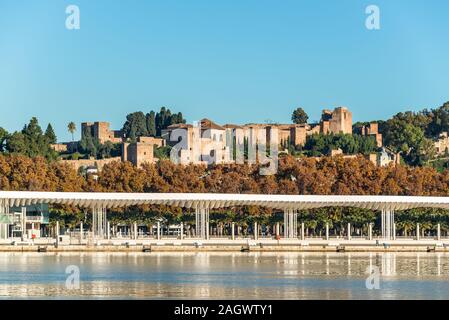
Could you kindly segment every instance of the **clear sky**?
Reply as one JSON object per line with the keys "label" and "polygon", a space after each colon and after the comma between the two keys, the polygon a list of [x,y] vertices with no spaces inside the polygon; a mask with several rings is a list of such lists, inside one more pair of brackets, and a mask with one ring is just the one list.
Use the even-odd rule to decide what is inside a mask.
{"label": "clear sky", "polygon": [[[273,121],[285,123],[290,121],[291,111],[298,106],[304,107],[311,120],[318,120],[322,109],[342,105],[352,109],[354,121],[385,119],[400,111],[437,107],[449,99],[449,1],[445,0],[311,0],[307,1],[215,0],[0,0],[0,125],[8,130],[19,130],[33,116],[38,117],[43,128],[51,121],[60,140],[70,140],[66,123],[73,121],[79,126],[82,121],[110,121],[114,129],[120,129],[128,113],[141,110],[145,112],[165,106],[183,113],[189,122],[207,117],[221,124]],[[365,8],[371,4],[379,5],[381,29],[372,31],[365,27]],[[70,4],[77,4],[80,10],[80,30],[67,30],[65,9]]]}

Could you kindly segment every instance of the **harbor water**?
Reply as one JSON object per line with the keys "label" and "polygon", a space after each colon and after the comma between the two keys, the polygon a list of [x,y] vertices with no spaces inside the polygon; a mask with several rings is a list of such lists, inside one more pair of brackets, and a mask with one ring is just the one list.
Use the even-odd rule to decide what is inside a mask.
{"label": "harbor water", "polygon": [[179,252],[173,253],[153,252],[149,253],[0,253],[0,298],[7,299],[194,299],[418,299],[449,299],[449,253],[251,253]]}

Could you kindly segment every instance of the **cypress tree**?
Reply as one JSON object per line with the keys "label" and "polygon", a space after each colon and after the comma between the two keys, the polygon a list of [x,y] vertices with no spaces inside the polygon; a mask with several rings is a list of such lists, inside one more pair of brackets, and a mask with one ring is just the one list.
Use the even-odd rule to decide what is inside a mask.
{"label": "cypress tree", "polygon": [[56,144],[57,142],[57,138],[53,128],[51,124],[49,123],[45,132],[45,136],[50,144]]}

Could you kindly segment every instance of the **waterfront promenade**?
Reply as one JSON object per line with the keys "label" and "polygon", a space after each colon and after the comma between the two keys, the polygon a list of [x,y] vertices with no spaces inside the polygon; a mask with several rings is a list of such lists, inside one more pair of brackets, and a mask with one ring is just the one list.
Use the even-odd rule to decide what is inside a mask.
{"label": "waterfront promenade", "polygon": [[409,239],[392,240],[388,241],[381,239],[366,240],[362,239],[315,239],[300,240],[284,239],[279,240],[271,239],[237,239],[233,240],[227,239],[212,239],[208,240],[194,239],[164,239],[160,240],[152,239],[136,239],[85,240],[73,239],[60,242],[50,238],[42,238],[32,241],[23,241],[19,239],[1,240],[0,245],[0,252],[121,252],[195,252],[212,251],[235,252],[449,252],[449,239],[439,240],[428,238],[419,240]]}
{"label": "waterfront promenade", "polygon": [[[416,225],[416,238],[401,238],[397,236],[395,221],[395,211],[417,208],[436,208],[449,209],[449,197],[390,196],[328,195],[293,195],[182,193],[94,193],[45,192],[0,191],[0,229],[2,237],[0,241],[0,251],[192,251],[376,251],[394,250],[399,251],[446,251],[449,246],[449,238],[442,237],[440,225],[436,226],[437,231],[434,237],[420,237],[419,225]],[[138,205],[165,205],[191,210],[195,213],[194,236],[187,236],[182,222],[177,236],[171,235],[164,236],[161,221],[156,224],[156,232],[148,236],[139,237],[136,222],[131,227],[131,237],[117,237],[117,233],[108,220],[108,210]],[[69,235],[60,234],[60,225],[56,223],[54,237],[30,239],[24,231],[19,239],[9,232],[12,219],[11,207],[21,207],[22,225],[25,231],[26,217],[26,206],[35,204],[65,205],[76,206],[88,210],[93,214],[90,230],[84,230],[82,223],[79,227],[80,232]],[[380,235],[374,235],[373,224],[369,224],[367,235],[354,237],[351,233],[351,224],[347,225],[345,237],[332,237],[327,224],[323,238],[308,238],[304,231],[304,223],[298,220],[298,210],[328,207],[350,207],[370,209],[378,212],[381,218]],[[209,211],[219,208],[230,208],[247,205],[264,207],[283,212],[285,218],[272,227],[273,234],[269,236],[261,234],[261,227],[256,221],[252,227],[256,232],[243,238],[236,231],[237,227],[235,223],[231,223],[231,236],[215,238],[210,234]]]}

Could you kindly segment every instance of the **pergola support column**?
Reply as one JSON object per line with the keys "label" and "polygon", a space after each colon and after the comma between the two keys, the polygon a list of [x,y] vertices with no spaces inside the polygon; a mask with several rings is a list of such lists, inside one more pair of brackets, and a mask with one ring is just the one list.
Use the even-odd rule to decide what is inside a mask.
{"label": "pergola support column", "polygon": [[326,223],[326,235],[325,236],[326,240],[329,240],[329,223]]}
{"label": "pergola support column", "polygon": [[59,243],[59,236],[60,230],[59,221],[56,221],[55,232],[56,241],[56,245],[60,244]]}
{"label": "pergola support column", "polygon": [[183,240],[184,234],[184,224],[182,221],[180,224],[180,240]]}
{"label": "pergola support column", "polygon": [[92,220],[93,218],[92,230],[94,238],[98,238],[103,239],[106,237],[107,223],[107,221],[106,208],[102,207],[95,207],[93,208],[92,209]]}
{"label": "pergola support column", "polygon": [[395,240],[396,240],[396,223],[393,223],[393,228],[392,239]]}
{"label": "pergola support column", "polygon": [[351,225],[349,222],[347,225],[347,239],[350,240],[351,240]]}
{"label": "pergola support column", "polygon": [[195,207],[196,225],[196,236],[204,240],[208,240],[209,238],[209,208],[205,206],[198,205]]}
{"label": "pergola support column", "polygon": [[394,233],[395,235],[394,220],[394,210],[387,209],[383,209],[381,212],[381,234],[383,239],[386,240],[392,240],[395,238]]}
{"label": "pergola support column", "polygon": [[284,212],[284,237],[288,239],[293,239],[298,237],[297,226],[297,217],[298,215],[297,210],[291,209],[285,209]]}
{"label": "pergola support column", "polygon": [[374,224],[370,223],[368,225],[368,240],[372,240],[373,238],[373,232],[372,234],[373,229],[373,225]]}
{"label": "pergola support column", "polygon": [[417,223],[416,230],[416,240],[420,240],[420,225],[421,224]]}
{"label": "pergola support column", "polygon": [[231,240],[235,240],[235,224],[233,221],[231,224]]}
{"label": "pergola support column", "polygon": [[441,227],[439,222],[437,225],[437,240],[441,240]]}
{"label": "pergola support column", "polygon": [[27,210],[26,207],[22,207],[21,210],[21,230],[22,230],[21,235],[21,239],[23,242],[26,237],[26,214]]}
{"label": "pergola support column", "polygon": [[9,212],[10,208],[7,199],[4,199],[0,200],[0,217],[1,221],[0,226],[0,239],[8,239],[10,235],[9,234],[9,223],[11,223],[12,222],[11,217]]}
{"label": "pergola support column", "polygon": [[258,240],[258,223],[256,222],[254,222],[254,240]]}
{"label": "pergola support column", "polygon": [[305,240],[305,226],[303,221],[301,224],[301,240]]}

